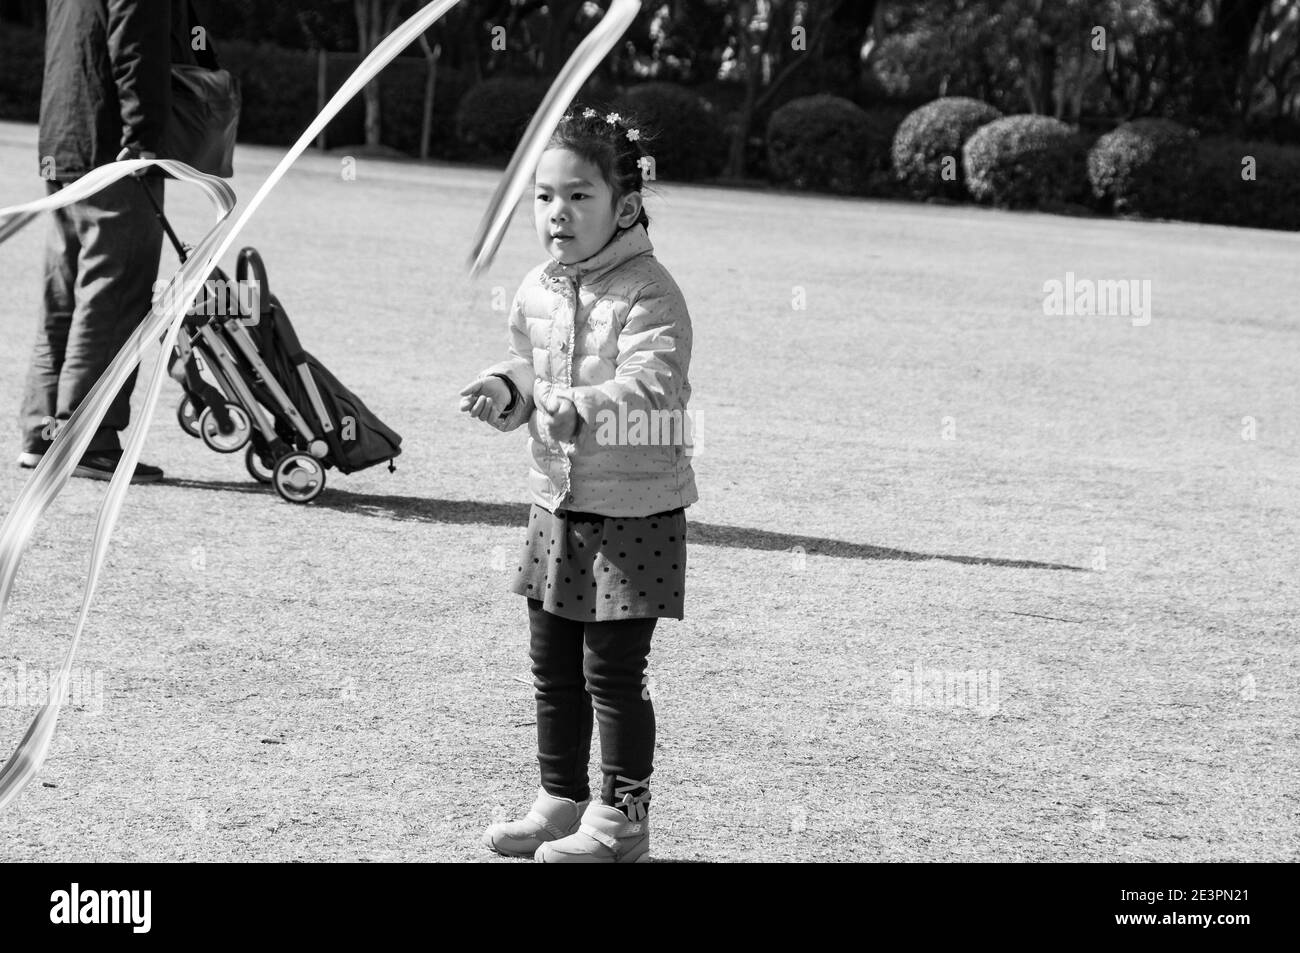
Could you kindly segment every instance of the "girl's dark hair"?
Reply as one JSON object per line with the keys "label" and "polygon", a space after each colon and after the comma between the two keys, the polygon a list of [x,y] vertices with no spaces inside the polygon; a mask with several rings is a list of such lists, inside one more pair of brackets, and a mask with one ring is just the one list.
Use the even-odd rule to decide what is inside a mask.
{"label": "girl's dark hair", "polygon": [[[645,147],[651,135],[626,111],[609,108],[598,110],[576,102],[559,123],[546,147],[568,149],[595,166],[613,192],[615,204],[632,192],[642,193],[645,189],[645,173],[642,160],[649,155]],[[633,223],[649,228],[649,219],[643,204],[639,218]],[[611,115],[619,117],[610,122]]]}

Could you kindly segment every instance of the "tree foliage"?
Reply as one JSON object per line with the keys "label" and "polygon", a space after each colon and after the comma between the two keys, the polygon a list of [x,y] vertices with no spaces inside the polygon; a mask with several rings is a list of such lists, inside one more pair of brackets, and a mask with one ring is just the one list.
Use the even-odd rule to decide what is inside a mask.
{"label": "tree foliage", "polygon": [[1078,122],[1082,114],[1123,118],[1150,115],[1228,120],[1267,114],[1296,116],[1300,106],[1300,5],[1292,0],[887,0],[872,62],[872,76],[886,94],[924,100],[939,95],[970,95],[990,102],[1007,112],[1027,111]]}

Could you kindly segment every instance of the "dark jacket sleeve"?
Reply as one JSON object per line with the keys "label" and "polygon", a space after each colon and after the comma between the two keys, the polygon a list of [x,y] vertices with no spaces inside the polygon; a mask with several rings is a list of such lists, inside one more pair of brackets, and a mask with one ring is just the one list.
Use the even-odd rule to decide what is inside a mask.
{"label": "dark jacket sleeve", "polygon": [[117,90],[120,107],[122,131],[121,146],[132,151],[165,154],[165,133],[170,109],[171,35],[171,3],[167,0],[108,0],[108,41],[110,68]]}

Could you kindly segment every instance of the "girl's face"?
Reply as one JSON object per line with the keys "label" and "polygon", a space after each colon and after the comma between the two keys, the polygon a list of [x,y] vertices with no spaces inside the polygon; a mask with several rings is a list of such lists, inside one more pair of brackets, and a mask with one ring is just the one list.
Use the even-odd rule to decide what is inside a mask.
{"label": "girl's face", "polygon": [[616,203],[610,186],[603,178],[598,167],[568,149],[552,148],[543,153],[535,176],[535,226],[543,246],[553,259],[563,264],[571,264],[585,260],[603,249],[618,228],[630,226],[640,215],[641,195],[633,191]]}

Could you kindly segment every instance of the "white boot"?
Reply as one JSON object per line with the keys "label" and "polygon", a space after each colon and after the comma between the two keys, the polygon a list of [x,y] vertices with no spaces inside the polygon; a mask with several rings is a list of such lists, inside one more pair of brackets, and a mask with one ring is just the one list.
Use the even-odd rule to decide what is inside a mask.
{"label": "white boot", "polygon": [[[650,792],[646,790],[637,797],[625,792],[622,801],[628,813],[603,803],[590,803],[576,832],[561,839],[541,844],[534,855],[536,861],[546,863],[625,863],[648,862],[650,841],[647,805],[650,799]],[[644,782],[633,782],[642,787]]]}
{"label": "white boot", "polygon": [[543,843],[564,838],[578,829],[584,810],[589,806],[589,799],[578,803],[571,799],[552,796],[539,787],[537,799],[522,820],[494,823],[487,828],[482,839],[487,847],[503,855],[524,857],[533,856]]}

